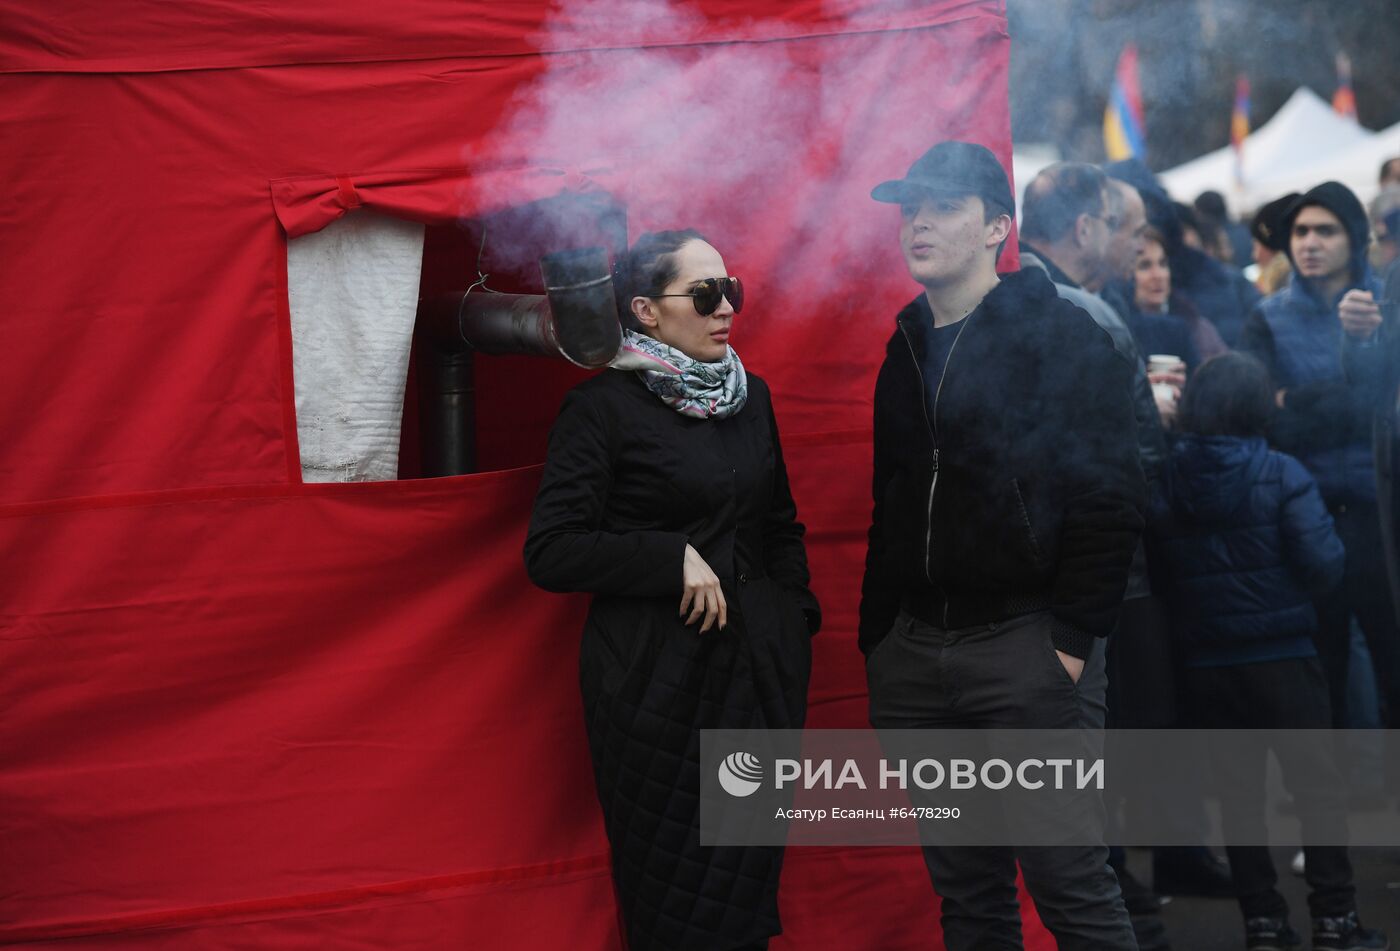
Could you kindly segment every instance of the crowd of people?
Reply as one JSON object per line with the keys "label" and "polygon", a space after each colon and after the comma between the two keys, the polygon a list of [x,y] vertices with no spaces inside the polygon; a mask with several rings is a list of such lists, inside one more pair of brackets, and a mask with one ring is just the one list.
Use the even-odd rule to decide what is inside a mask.
{"label": "crowd of people", "polygon": [[[1400,159],[1386,164],[1370,214],[1346,187],[1329,182],[1265,205],[1246,226],[1230,221],[1219,194],[1177,204],[1140,163],[1050,165],[1026,186],[1020,221],[1020,270],[998,273],[1015,205],[1007,174],[987,148],[943,141],[871,197],[900,207],[899,245],[920,292],[897,316],[874,393],[873,509],[861,595],[859,645],[866,659],[871,725],[884,728],[1345,728],[1369,723],[1349,692],[1354,629],[1361,631],[1383,723],[1400,723],[1400,643],[1393,471],[1400,348],[1394,302],[1400,295]],[[699,846],[698,735],[705,728],[801,728],[811,661],[808,639],[821,624],[767,389],[727,343],[744,287],[696,230],[645,234],[619,262],[615,277],[629,325],[617,367],[575,388],[556,423],[524,555],[532,578],[546,589],[594,594],[583,636],[581,681],[595,773],[631,948],[762,948],[779,929],[776,897],[782,849]],[[957,848],[927,840],[922,853],[941,903],[944,944],[952,950],[1020,947],[1017,870],[1061,949],[1167,948],[1154,891],[1237,899],[1249,951],[1300,947],[1266,847],[1229,844],[1225,861],[1200,845],[1155,849],[1151,885],[1130,876],[1122,852],[1103,843],[1031,848]],[[1309,885],[1312,948],[1387,949],[1388,938],[1360,922],[1346,845],[1309,844],[1295,864]],[[1222,765],[1245,794],[1223,816],[1227,841],[1249,842],[1263,810],[1263,757]]]}
{"label": "crowd of people", "polygon": [[[1135,604],[1133,587],[1110,645],[1110,720],[1118,725],[1317,729],[1394,725],[1400,710],[1400,632],[1397,628],[1393,446],[1396,358],[1393,334],[1381,329],[1400,282],[1393,235],[1400,224],[1400,159],[1381,167],[1381,192],[1368,212],[1348,189],[1334,181],[1278,198],[1256,211],[1247,227],[1228,218],[1221,195],[1207,191],[1190,206],[1174,202],[1137,162],[1110,166],[1102,200],[1082,190],[1067,213],[1055,204],[1091,166],[1053,165],[1026,189],[1022,232],[1033,253],[1068,264],[1052,272],[1059,284],[1098,293],[1101,302],[1087,310],[1112,333],[1114,316],[1127,326],[1151,385],[1167,453],[1160,463],[1146,446],[1140,458],[1152,489],[1145,536],[1151,591]],[[1298,947],[1267,849],[1230,846],[1227,866],[1203,849],[1158,849],[1154,858],[1155,886],[1164,893],[1235,896],[1245,914],[1248,949]],[[1315,947],[1384,948],[1387,940],[1357,922],[1350,866],[1344,848],[1308,848],[1293,863],[1310,884]],[[1148,915],[1157,902],[1151,888],[1128,874],[1120,850],[1113,857],[1131,909]],[[1368,661],[1363,677],[1373,678],[1379,709],[1367,711],[1354,701],[1349,666],[1355,651]],[[1166,938],[1138,920],[1142,946],[1165,947]],[[1262,759],[1244,779],[1259,785],[1254,820],[1263,809]],[[1125,274],[1114,242],[1136,246],[1135,262]],[[1095,245],[1093,227],[1082,221],[1077,236],[1069,219],[1108,217]],[[1251,817],[1225,815],[1227,837]]]}

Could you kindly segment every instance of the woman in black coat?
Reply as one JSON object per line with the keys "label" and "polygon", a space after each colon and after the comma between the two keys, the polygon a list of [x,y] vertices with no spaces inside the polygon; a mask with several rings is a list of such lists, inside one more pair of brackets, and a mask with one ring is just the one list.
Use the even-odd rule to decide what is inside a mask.
{"label": "woman in black coat", "polygon": [[631,950],[761,948],[780,930],[776,896],[783,850],[771,847],[704,847],[699,844],[699,738],[701,729],[797,729],[804,723],[811,637],[820,621],[778,438],[767,385],[746,372],[727,340],[743,291],[716,250],[694,231],[645,234],[617,267],[620,297],[644,333],[626,332],[623,360],[569,392],[555,424],[524,550],[532,581],[550,591],[586,591],[594,595],[581,638],[581,685],[595,778],[613,855],[613,871]]}

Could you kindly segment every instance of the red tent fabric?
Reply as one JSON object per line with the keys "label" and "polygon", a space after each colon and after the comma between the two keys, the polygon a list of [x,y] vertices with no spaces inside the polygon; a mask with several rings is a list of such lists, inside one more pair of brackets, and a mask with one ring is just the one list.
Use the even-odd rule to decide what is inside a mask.
{"label": "red tent fabric", "polygon": [[[0,316],[5,372],[0,375],[0,699],[0,944],[129,947],[619,948],[620,942],[576,695],[576,642],[585,601],[541,594],[526,581],[519,555],[547,427],[572,370],[550,360],[481,360],[480,418],[499,470],[448,479],[304,486],[298,460],[286,278],[287,241],[363,208],[444,228],[562,194],[603,195],[625,206],[630,233],[657,226],[700,226],[750,290],[734,345],[772,387],[827,625],[816,646],[811,726],[864,725],[863,670],[853,637],[868,492],[870,392],[895,310],[913,294],[894,241],[896,213],[867,195],[940,137],[981,140],[1009,163],[1005,13],[999,0],[649,3],[313,0],[293,5],[2,1],[0,5],[0,162],[9,197],[0,207],[0,248],[9,296]],[[786,867],[782,948],[927,948],[937,934],[935,902],[915,850],[793,849]]]}

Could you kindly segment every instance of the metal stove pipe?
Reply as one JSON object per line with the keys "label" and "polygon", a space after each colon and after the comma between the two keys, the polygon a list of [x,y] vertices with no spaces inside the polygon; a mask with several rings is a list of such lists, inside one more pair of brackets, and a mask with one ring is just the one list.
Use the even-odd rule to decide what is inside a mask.
{"label": "metal stove pipe", "polygon": [[616,356],[621,344],[621,331],[606,250],[600,247],[556,252],[544,256],[540,263],[547,295],[500,294],[477,289],[449,294],[420,302],[419,325],[426,341],[421,401],[424,476],[461,474],[475,470],[473,353],[499,354],[520,353],[560,357],[582,367],[604,367]]}

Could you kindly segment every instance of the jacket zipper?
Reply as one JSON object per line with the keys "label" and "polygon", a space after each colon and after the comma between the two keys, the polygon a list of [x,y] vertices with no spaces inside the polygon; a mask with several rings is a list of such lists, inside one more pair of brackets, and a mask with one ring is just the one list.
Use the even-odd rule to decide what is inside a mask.
{"label": "jacket zipper", "polygon": [[[963,325],[957,333],[946,357],[944,366],[935,395],[932,417],[930,416],[921,364],[916,355],[906,326],[900,322],[900,329],[905,339],[920,382],[920,403],[923,408],[927,427],[934,445],[931,480],[926,513],[925,566],[925,578],[933,585],[931,574],[931,546],[933,505],[938,478],[940,453],[936,423],[938,403],[953,353],[970,319],[969,315],[963,319]],[[944,596],[943,622],[946,629],[948,621],[948,606],[946,592]]]}

